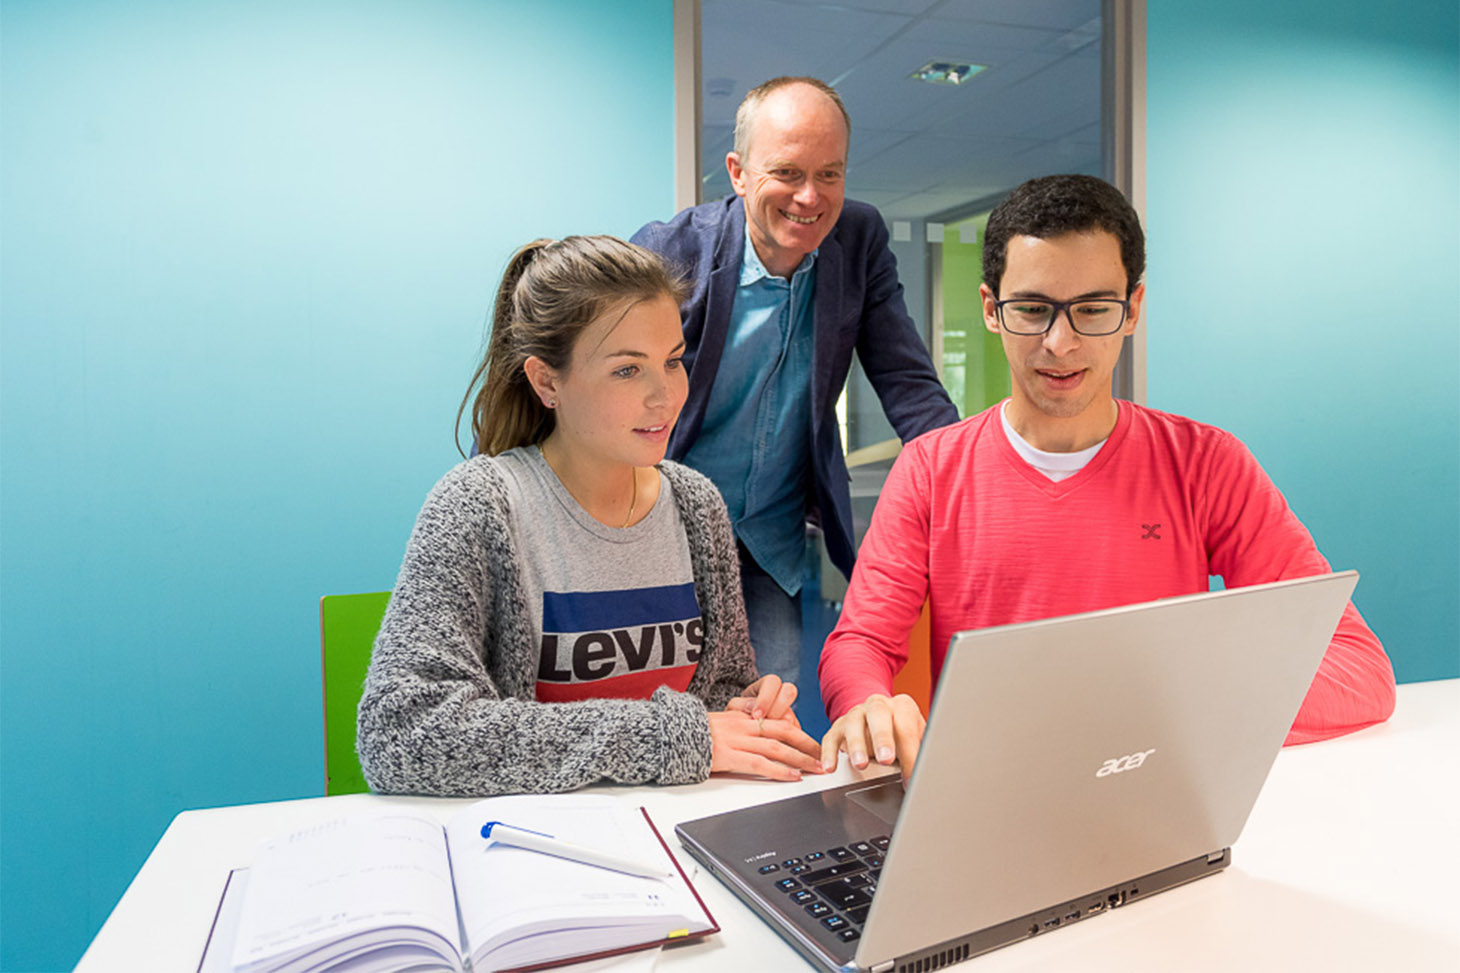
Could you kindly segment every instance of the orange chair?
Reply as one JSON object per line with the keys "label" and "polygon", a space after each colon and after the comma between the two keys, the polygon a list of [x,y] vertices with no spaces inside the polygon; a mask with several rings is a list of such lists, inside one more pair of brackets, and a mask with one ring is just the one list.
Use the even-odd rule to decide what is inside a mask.
{"label": "orange chair", "polygon": [[894,677],[893,688],[896,694],[906,693],[916,700],[925,718],[929,715],[931,696],[931,676],[930,653],[931,637],[929,604],[925,601],[920,617],[909,635],[908,658],[902,670]]}

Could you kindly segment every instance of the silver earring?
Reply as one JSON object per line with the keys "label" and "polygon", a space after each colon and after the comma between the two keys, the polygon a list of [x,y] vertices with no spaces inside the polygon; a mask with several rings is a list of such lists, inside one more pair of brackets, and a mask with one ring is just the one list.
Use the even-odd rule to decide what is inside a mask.
{"label": "silver earring", "polygon": [[549,399],[547,403],[546,402],[547,407],[551,409],[556,407],[556,399]]}

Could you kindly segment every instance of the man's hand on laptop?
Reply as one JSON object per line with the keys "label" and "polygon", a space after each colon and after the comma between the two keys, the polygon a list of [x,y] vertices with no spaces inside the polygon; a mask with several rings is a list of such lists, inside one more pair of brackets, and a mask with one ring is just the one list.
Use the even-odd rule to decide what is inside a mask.
{"label": "man's hand on laptop", "polygon": [[824,772],[835,770],[839,751],[846,751],[853,766],[860,771],[869,765],[869,754],[873,755],[879,764],[890,765],[895,761],[899,764],[904,781],[910,777],[927,721],[914,699],[905,693],[890,697],[880,694],[872,694],[863,703],[853,707],[834,722],[821,743],[821,767]]}

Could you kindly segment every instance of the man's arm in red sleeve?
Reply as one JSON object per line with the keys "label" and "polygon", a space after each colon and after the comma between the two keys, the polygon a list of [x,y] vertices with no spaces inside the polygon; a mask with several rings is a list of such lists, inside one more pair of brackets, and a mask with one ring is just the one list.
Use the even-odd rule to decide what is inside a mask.
{"label": "man's arm in red sleeve", "polygon": [[909,634],[917,621],[928,593],[929,504],[926,483],[926,457],[914,442],[901,452],[881,492],[867,533],[861,545],[838,624],[824,645],[818,670],[822,695],[829,718],[833,721],[872,694],[893,695],[893,678],[907,661]]}
{"label": "man's arm in red sleeve", "polygon": [[[1232,587],[1325,574],[1332,570],[1309,533],[1252,454],[1232,436],[1212,465],[1210,504],[1212,550],[1211,566]],[[1395,682],[1392,664],[1379,640],[1350,602],[1345,610],[1284,745],[1313,742],[1343,735],[1387,720],[1394,710]]]}
{"label": "man's arm in red sleeve", "polygon": [[1343,735],[1387,720],[1393,712],[1395,701],[1395,678],[1390,660],[1377,638],[1351,603],[1346,606],[1343,616],[1295,721],[1285,741],[1285,745],[1308,743]]}

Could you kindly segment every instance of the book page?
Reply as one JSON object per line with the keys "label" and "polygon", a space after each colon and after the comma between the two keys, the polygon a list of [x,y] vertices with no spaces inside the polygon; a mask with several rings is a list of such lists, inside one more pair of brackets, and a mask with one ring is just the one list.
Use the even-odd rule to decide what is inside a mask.
{"label": "book page", "polygon": [[399,941],[398,937],[380,935],[380,930],[410,926],[422,931],[414,936],[443,958],[442,968],[461,969],[459,939],[450,868],[440,825],[432,820],[398,812],[386,811],[333,820],[261,843],[255,853],[233,955],[234,966],[247,969],[285,967],[279,960],[311,954],[315,963],[328,954],[316,951],[332,943],[344,954]]}
{"label": "book page", "polygon": [[234,973],[232,958],[239,923],[247,888],[248,868],[233,870],[228,878],[204,954],[197,973]]}
{"label": "book page", "polygon": [[467,951],[477,969],[491,970],[660,940],[685,930],[701,931],[713,925],[682,878],[643,878],[486,840],[479,831],[487,821],[499,821],[674,870],[672,861],[637,808],[603,795],[503,796],[478,802],[456,816],[446,829]]}

